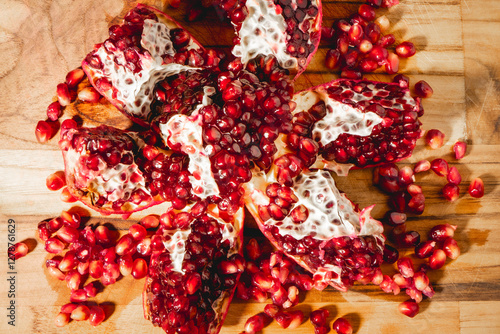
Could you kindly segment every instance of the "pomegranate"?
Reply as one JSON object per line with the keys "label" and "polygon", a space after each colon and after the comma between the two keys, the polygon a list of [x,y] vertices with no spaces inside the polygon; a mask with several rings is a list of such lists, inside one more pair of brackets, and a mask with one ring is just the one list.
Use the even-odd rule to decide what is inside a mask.
{"label": "pomegranate", "polygon": [[282,68],[296,71],[296,77],[304,71],[314,55],[319,45],[321,32],[322,8],[320,0],[275,0],[271,1],[261,0],[217,0],[218,7],[231,21],[235,28],[238,37],[232,51],[235,56],[241,58],[243,64],[247,64],[250,60],[260,55],[265,56],[271,55],[275,57]]}
{"label": "pomegranate", "polygon": [[194,206],[189,210],[178,212],[173,211],[168,212],[173,223],[173,228],[161,225],[155,235],[160,240],[153,248],[149,269],[143,294],[143,302],[145,317],[164,329],[166,333],[185,333],[196,329],[204,333],[218,333],[221,327],[244,265],[240,254],[242,238],[243,209],[239,210],[233,218],[225,220],[215,212],[210,212],[210,208],[203,207],[200,211]]}

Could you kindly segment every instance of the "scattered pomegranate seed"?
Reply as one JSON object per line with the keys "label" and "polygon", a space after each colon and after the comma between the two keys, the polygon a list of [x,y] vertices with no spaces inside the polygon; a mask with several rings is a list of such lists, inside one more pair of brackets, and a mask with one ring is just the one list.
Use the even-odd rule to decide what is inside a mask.
{"label": "scattered pomegranate seed", "polygon": [[414,171],[414,173],[418,173],[422,172],[427,171],[431,168],[431,163],[427,160],[421,160],[415,164]]}
{"label": "scattered pomegranate seed", "polygon": [[40,120],[37,124],[35,131],[36,139],[37,137],[38,142],[43,143],[47,142],[49,140],[54,136],[58,129],[58,122],[46,121]]}
{"label": "scattered pomegranate seed", "polygon": [[73,243],[77,241],[79,237],[79,232],[76,228],[68,226],[62,226],[56,233],[57,237],[61,240],[67,243]]}
{"label": "scattered pomegranate seed", "polygon": [[400,243],[402,247],[414,247],[420,243],[420,234],[416,231],[408,231],[402,235],[400,239]]}
{"label": "scattered pomegranate seed", "polygon": [[16,260],[25,256],[26,256],[29,250],[27,245],[26,244],[22,242],[17,242],[11,249],[10,247],[8,252],[9,254],[9,258],[15,257],[13,258]]}
{"label": "scattered pomegranate seed", "polygon": [[407,257],[401,257],[397,262],[398,269],[401,274],[406,278],[409,278],[414,276],[414,272],[413,263],[411,259]]}
{"label": "scattered pomegranate seed", "polygon": [[144,278],[147,274],[148,269],[147,271],[148,266],[146,261],[142,258],[138,258],[134,260],[132,272],[132,276],[136,279],[140,279]]}
{"label": "scattered pomegranate seed", "polygon": [[70,104],[72,99],[70,94],[68,85],[66,83],[62,83],[58,85],[57,86],[57,96],[59,104],[64,107],[69,105]]}
{"label": "scattered pomegranate seed", "polygon": [[65,173],[62,171],[58,171],[54,173],[49,175],[46,180],[46,185],[49,190],[55,191],[60,189],[66,185],[65,177]]}
{"label": "scattered pomegranate seed", "polygon": [[95,88],[91,87],[85,87],[78,92],[78,99],[85,102],[92,103],[96,103],[100,101],[101,96],[97,90]]}
{"label": "scattered pomegranate seed", "polygon": [[302,311],[300,310],[295,310],[297,311],[293,311],[289,312],[290,315],[292,319],[289,326],[288,325],[288,329],[295,329],[301,325],[304,320],[304,315]]}
{"label": "scattered pomegranate seed", "polygon": [[375,23],[380,27],[380,31],[383,32],[387,31],[388,30],[390,26],[390,22],[386,16],[384,15],[379,17],[375,20]]}
{"label": "scattered pomegranate seed", "polygon": [[156,215],[149,215],[142,218],[139,223],[147,229],[153,229],[157,228],[160,222],[160,220],[158,216]]}
{"label": "scattered pomegranate seed", "polygon": [[246,334],[254,334],[259,331],[260,331],[264,328],[265,322],[265,316],[266,316],[263,312],[258,314],[251,317],[246,321],[244,329]]}
{"label": "scattered pomegranate seed", "polygon": [[69,323],[70,319],[70,315],[66,313],[62,313],[62,312],[58,314],[55,319],[55,323],[56,327],[63,327]]}
{"label": "scattered pomegranate seed", "polygon": [[452,202],[456,201],[459,197],[459,193],[460,189],[459,188],[456,184],[452,183],[448,183],[443,187],[442,191],[444,198],[448,201]]}
{"label": "scattered pomegranate seed", "polygon": [[395,226],[403,224],[406,222],[407,218],[406,214],[404,213],[397,212],[393,211],[389,211],[386,215],[387,219],[386,221],[388,225],[393,226]]}
{"label": "scattered pomegranate seed", "polygon": [[455,154],[455,158],[458,160],[462,159],[465,155],[467,146],[466,142],[458,141],[454,144],[453,149],[453,150]]}
{"label": "scattered pomegranate seed", "polygon": [[77,199],[72,195],[67,187],[64,187],[61,192],[60,197],[61,201],[65,202],[66,203],[73,203],[77,201]]}
{"label": "scattered pomegranate seed", "polygon": [[435,249],[431,256],[429,258],[429,265],[431,269],[435,270],[439,269],[444,266],[446,259],[446,253],[441,249]]}
{"label": "scattered pomegranate seed", "polygon": [[449,168],[447,178],[448,182],[458,185],[461,183],[462,179],[460,173],[456,167],[454,166],[450,167]]}
{"label": "scattered pomegranate seed", "polygon": [[312,311],[310,315],[310,320],[313,325],[318,327],[320,326],[324,326],[328,323],[326,322],[330,312],[326,309],[317,309],[319,310]]}
{"label": "scattered pomegranate seed", "polygon": [[60,103],[57,101],[50,103],[49,105],[46,112],[47,114],[47,118],[51,121],[57,121],[60,117],[62,114],[62,109]]}
{"label": "scattered pomegranate seed", "polygon": [[475,198],[480,198],[484,196],[484,184],[483,180],[479,178],[474,178],[476,179],[473,179],[469,186],[469,187],[468,191],[471,196]]}
{"label": "scattered pomegranate seed", "polygon": [[358,9],[358,12],[361,17],[367,21],[373,21],[375,18],[375,9],[371,6],[366,4],[362,4]]}
{"label": "scattered pomegranate seed", "polygon": [[246,246],[245,245],[246,249],[247,255],[251,260],[255,260],[259,258],[262,254],[260,247],[256,239],[250,239]]}
{"label": "scattered pomegranate seed", "polygon": [[83,289],[85,292],[86,293],[87,297],[92,298],[96,296],[98,291],[93,282],[91,282],[86,285],[85,285]]}
{"label": "scattered pomegranate seed", "polygon": [[71,313],[71,319],[78,321],[88,320],[86,319],[88,319],[90,315],[90,311],[88,307],[82,304],[79,304]]}
{"label": "scattered pomegranate seed", "polygon": [[434,250],[437,243],[433,240],[429,240],[418,244],[415,248],[415,253],[416,257],[423,259],[424,258],[430,257]]}
{"label": "scattered pomegranate seed", "polygon": [[86,291],[83,289],[78,289],[74,291],[73,291],[70,296],[70,301],[76,303],[84,302],[87,301],[88,297]]}
{"label": "scattered pomegranate seed", "polygon": [[349,321],[346,319],[341,317],[335,320],[332,327],[338,334],[352,334],[353,332],[353,328]]}
{"label": "scattered pomegranate seed", "polygon": [[89,319],[88,319],[91,326],[95,327],[97,326],[104,321],[105,317],[105,313],[101,306],[92,306],[89,311]]}
{"label": "scattered pomegranate seed", "polygon": [[327,51],[325,59],[325,66],[329,69],[333,70],[338,68],[340,64],[340,59],[341,55],[339,51],[335,49],[331,49]]}
{"label": "scattered pomegranate seed", "polygon": [[66,252],[59,264],[58,268],[63,272],[67,272],[75,268],[79,261],[76,257],[75,252],[76,251],[70,250]]}
{"label": "scattered pomegranate seed", "polygon": [[399,312],[411,318],[415,317],[418,314],[419,310],[419,306],[416,302],[412,301],[406,301],[401,303],[400,303],[398,307]]}
{"label": "scattered pomegranate seed", "polygon": [[392,81],[396,83],[398,83],[401,88],[409,88],[410,79],[406,75],[400,74],[399,74],[395,76]]}
{"label": "scattered pomegranate seed", "polygon": [[410,184],[407,188],[407,192],[413,197],[417,196],[415,195],[423,194],[422,188],[418,185],[414,184]]}
{"label": "scattered pomegranate seed", "polygon": [[45,243],[45,250],[50,253],[56,254],[60,253],[64,250],[65,246],[63,242],[60,240],[56,238],[49,238]]}
{"label": "scattered pomegranate seed", "polygon": [[457,227],[456,225],[445,224],[441,224],[433,227],[429,232],[429,238],[435,241],[440,242],[445,240],[449,237],[453,237],[455,231]]}
{"label": "scattered pomegranate seed", "polygon": [[428,287],[429,283],[429,279],[427,275],[422,271],[417,271],[414,275],[413,279],[416,289],[420,290],[418,291],[422,291],[424,290]]}
{"label": "scattered pomegranate seed", "polygon": [[274,320],[278,323],[279,326],[285,329],[289,327],[292,320],[292,318],[288,312],[284,311],[280,311],[274,316]]}
{"label": "scattered pomegranate seed", "polygon": [[274,317],[280,310],[280,309],[277,305],[273,304],[267,304],[264,309],[264,312],[270,317],[274,318]]}
{"label": "scattered pomegranate seed", "polygon": [[146,237],[147,233],[146,229],[141,225],[137,224],[133,224],[133,225],[129,227],[129,233],[135,241],[140,241],[144,239]]}
{"label": "scattered pomegranate seed", "polygon": [[385,243],[383,255],[384,261],[384,262],[390,264],[394,263],[398,260],[399,256],[399,251],[393,247]]}
{"label": "scattered pomegranate seed", "polygon": [[435,129],[432,129],[426,132],[425,141],[428,146],[432,149],[437,149],[443,146],[445,137],[444,133],[439,130]]}
{"label": "scattered pomegranate seed", "polygon": [[422,98],[430,98],[433,94],[433,90],[429,84],[425,81],[421,80],[422,81],[419,81],[415,84],[414,89],[416,95]]}
{"label": "scattered pomegranate seed", "polygon": [[398,72],[399,70],[399,57],[394,53],[390,52],[387,57],[387,60],[385,64],[385,69],[386,73],[390,74],[394,74]]}
{"label": "scattered pomegranate seed", "polygon": [[449,167],[447,162],[443,159],[439,158],[438,159],[434,159],[431,163],[431,170],[435,172],[438,176],[447,176],[449,171]]}
{"label": "scattered pomegranate seed", "polygon": [[456,259],[461,254],[460,249],[456,240],[450,237],[443,242],[443,248],[442,248],[448,258],[452,259]]}
{"label": "scattered pomegranate seed", "polygon": [[69,72],[66,76],[66,83],[69,88],[74,88],[84,79],[85,75],[84,71],[82,69],[78,68]]}
{"label": "scattered pomegranate seed", "polygon": [[403,166],[399,171],[398,180],[401,187],[405,187],[415,182],[415,180],[414,173],[412,168],[408,166]]}
{"label": "scattered pomegranate seed", "polygon": [[401,43],[395,48],[396,53],[399,57],[406,58],[412,57],[416,52],[415,47],[413,43],[408,41],[405,41]]}
{"label": "scattered pomegranate seed", "polygon": [[58,268],[51,266],[48,267],[49,274],[61,281],[65,280],[66,275],[59,270]]}

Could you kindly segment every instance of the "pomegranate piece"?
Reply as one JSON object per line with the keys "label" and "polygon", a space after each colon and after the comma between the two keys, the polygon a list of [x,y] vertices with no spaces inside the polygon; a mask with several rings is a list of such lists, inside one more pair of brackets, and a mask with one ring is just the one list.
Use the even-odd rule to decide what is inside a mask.
{"label": "pomegranate piece", "polygon": [[450,237],[447,237],[443,243],[443,247],[442,248],[448,258],[455,260],[460,254],[460,249],[456,240]]}
{"label": "pomegranate piece", "polygon": [[353,332],[353,328],[349,321],[347,319],[340,317],[335,320],[332,327],[337,333],[338,334],[352,334]]}
{"label": "pomegranate piece", "polygon": [[88,320],[91,326],[95,327],[101,324],[105,319],[105,313],[102,307],[98,306],[91,306]]}
{"label": "pomegranate piece", "polygon": [[452,202],[456,201],[459,197],[459,193],[460,189],[459,188],[456,184],[452,183],[448,183],[443,187],[442,191],[444,198],[448,201]]}
{"label": "pomegranate piece", "polygon": [[165,245],[164,249],[157,250],[153,247],[143,295],[143,305],[146,318],[156,326],[160,326],[167,332],[190,330],[197,329],[206,332],[214,333],[220,330],[230,302],[237,285],[240,273],[224,274],[217,269],[222,261],[231,261],[238,263],[238,256],[234,255],[239,252],[242,239],[243,210],[238,211],[233,221],[227,221],[206,211],[198,212],[196,218],[187,210],[172,215],[174,220],[180,215],[188,215],[190,223],[183,229],[168,229],[161,225],[155,235]]}
{"label": "pomegranate piece", "polygon": [[458,160],[462,159],[465,155],[467,147],[467,145],[465,142],[461,141],[458,141],[454,144],[453,149],[453,150],[455,154],[455,158]]}
{"label": "pomegranate piece", "polygon": [[60,240],[54,237],[50,237],[52,238],[47,239],[45,243],[45,250],[50,253],[57,254],[62,252],[65,247],[65,244]]}
{"label": "pomegranate piece", "polygon": [[434,129],[432,129],[426,132],[425,141],[428,146],[432,149],[437,149],[443,146],[444,142],[445,135],[440,130]]}
{"label": "pomegranate piece", "polygon": [[303,154],[298,144],[301,138],[311,138],[319,144],[319,153],[323,157],[313,166],[319,168],[329,167],[328,162],[333,161],[339,164],[352,164],[360,168],[395,162],[410,156],[416,144],[416,140],[421,136],[419,118],[423,113],[420,102],[411,97],[408,89],[401,88],[397,83],[384,83],[365,80],[352,80],[341,79],[297,93],[293,96],[293,101],[297,104],[292,122],[292,132],[287,139],[289,146],[309,165],[315,162],[316,156]]}
{"label": "pomegranate piece", "polygon": [[440,269],[440,268],[444,266],[446,259],[446,253],[441,249],[435,249],[431,256],[429,258],[429,267],[434,270]]}
{"label": "pomegranate piece", "polygon": [[28,246],[24,243],[23,242],[19,242],[8,248],[8,254],[9,258],[16,260],[22,257],[26,256],[29,250]]}
{"label": "pomegranate piece", "polygon": [[414,171],[414,173],[418,173],[422,172],[427,171],[431,168],[431,163],[427,160],[421,160],[415,164]]}
{"label": "pomegranate piece", "polygon": [[47,118],[51,121],[57,121],[62,114],[62,108],[61,104],[57,101],[50,103],[49,105],[46,112],[47,114]]}
{"label": "pomegranate piece", "polygon": [[86,305],[80,304],[72,311],[70,316],[72,320],[79,321],[81,321],[89,319],[90,315],[90,311],[88,307]]}
{"label": "pomegranate piece", "polygon": [[483,180],[479,178],[474,178],[476,179],[473,179],[469,186],[468,191],[471,196],[475,198],[480,198],[484,196],[484,184]]}
{"label": "pomegranate piece", "polygon": [[399,56],[394,53],[390,52],[385,63],[385,69],[386,73],[390,74],[394,74],[398,72],[399,70]]}
{"label": "pomegranate piece", "polygon": [[437,158],[439,159],[434,159],[431,163],[431,170],[437,174],[439,176],[447,176],[449,172],[449,167],[447,162],[443,159]]}
{"label": "pomegranate piece", "polygon": [[134,261],[131,274],[136,279],[140,279],[146,277],[148,271],[148,267],[147,263],[144,259],[140,258],[138,258],[134,260]]}
{"label": "pomegranate piece", "polygon": [[58,327],[63,327],[68,324],[70,320],[70,316],[69,314],[60,312],[56,317],[54,321],[57,328]]}
{"label": "pomegranate piece", "polygon": [[405,41],[397,45],[395,49],[396,53],[399,57],[406,58],[412,57],[416,52],[415,47],[413,43],[408,41]]}
{"label": "pomegranate piece", "polygon": [[415,317],[418,314],[419,310],[419,306],[416,302],[412,301],[406,301],[401,303],[400,303],[398,307],[399,312],[411,318]]}
{"label": "pomegranate piece", "polygon": [[415,253],[416,257],[421,258],[421,259],[430,257],[434,250],[436,245],[436,242],[432,240],[427,240],[429,241],[422,242],[415,247]]}
{"label": "pomegranate piece", "polygon": [[460,174],[458,170],[455,166],[451,166],[453,167],[449,167],[447,178],[448,182],[453,184],[458,185],[461,183],[462,179]]}
{"label": "pomegranate piece", "polygon": [[440,242],[445,240],[449,237],[453,237],[456,229],[458,227],[455,225],[445,224],[441,224],[435,226],[430,230],[428,235],[430,239],[435,240],[433,241]]}
{"label": "pomegranate piece", "polygon": [[430,98],[433,94],[433,90],[429,84],[425,81],[421,80],[422,81],[419,81],[415,84],[414,89],[416,95],[423,98]]}
{"label": "pomegranate piece", "polygon": [[35,131],[36,139],[37,137],[38,142],[43,143],[47,142],[49,140],[54,136],[58,129],[58,124],[57,122],[47,121],[40,120],[37,124]]}

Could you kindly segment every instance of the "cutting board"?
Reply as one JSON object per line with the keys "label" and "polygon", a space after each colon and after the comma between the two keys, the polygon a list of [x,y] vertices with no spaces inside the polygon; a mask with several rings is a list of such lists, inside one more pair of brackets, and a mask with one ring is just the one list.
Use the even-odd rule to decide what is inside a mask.
{"label": "cutting board", "polygon": [[[357,285],[344,294],[330,288],[301,294],[302,303],[297,307],[307,313],[321,307],[330,310],[329,324],[340,315],[348,318],[358,333],[500,333],[500,187],[500,111],[499,102],[500,58],[500,2],[492,0],[447,0],[419,1],[401,0],[402,4],[377,13],[387,15],[397,41],[409,40],[415,43],[418,53],[412,58],[402,61],[400,72],[408,75],[413,83],[424,78],[434,88],[434,95],[423,102],[426,111],[422,119],[425,129],[439,128],[446,134],[445,146],[438,150],[428,150],[420,140],[413,156],[400,166],[442,156],[459,169],[463,179],[460,198],[454,204],[444,201],[439,192],[446,181],[431,173],[418,174],[416,183],[421,185],[426,196],[426,207],[423,215],[409,218],[408,227],[424,235],[433,226],[442,222],[458,225],[456,237],[463,255],[428,275],[437,293],[433,299],[421,302],[421,313],[411,320],[397,312],[397,304],[407,299],[404,294],[394,296],[383,293],[378,287]],[[78,66],[95,43],[106,39],[108,26],[115,23],[132,7],[134,1],[112,0],[0,0],[0,273],[0,333],[162,333],[143,318],[141,300],[143,281],[124,278],[98,295],[94,300],[106,306],[107,320],[95,329],[84,323],[73,322],[61,329],[55,328],[53,321],[61,306],[69,301],[69,292],[65,284],[49,277],[43,265],[47,255],[35,234],[37,223],[73,206],[59,201],[59,194],[45,189],[45,177],[64,166],[55,139],[43,145],[35,140],[34,128],[37,121],[44,118],[46,106],[53,100],[56,85],[64,80],[66,72]],[[371,170],[356,170],[346,178],[336,178],[340,188],[361,207],[376,204],[373,214],[378,218],[387,210],[387,198],[371,184]],[[213,12],[202,21],[184,25],[204,46],[229,48],[233,34],[228,24],[222,23]],[[234,300],[221,333],[241,333],[247,318],[263,310],[265,304]],[[296,83],[297,90],[327,82],[337,77],[339,73],[328,71],[323,64],[328,45],[322,45],[307,71]],[[326,25],[355,11],[361,2],[324,0],[324,21]],[[16,227],[12,237],[19,241],[27,240],[31,252],[9,269],[6,256],[10,224]],[[162,212],[162,206],[132,215],[126,222],[119,217],[103,217],[87,208],[82,211],[91,218],[89,223],[110,222],[121,232],[149,212]],[[481,199],[473,199],[465,191],[473,177],[480,177],[485,181],[486,195]],[[458,162],[452,157],[450,149],[457,139],[466,140],[469,145],[466,157]],[[184,23],[184,5],[179,9],[167,9],[167,13]],[[8,324],[9,304],[15,302],[15,327]],[[274,322],[264,329],[263,333],[286,333]],[[294,333],[313,333],[313,326],[306,321]],[[368,77],[387,82],[389,76],[379,73]],[[101,115],[83,115],[97,123],[102,122]],[[248,233],[254,233],[257,226],[248,218]],[[117,116],[108,123],[124,125],[123,118]],[[146,2],[165,10],[160,0]],[[13,275],[16,281],[12,288],[6,279]]]}

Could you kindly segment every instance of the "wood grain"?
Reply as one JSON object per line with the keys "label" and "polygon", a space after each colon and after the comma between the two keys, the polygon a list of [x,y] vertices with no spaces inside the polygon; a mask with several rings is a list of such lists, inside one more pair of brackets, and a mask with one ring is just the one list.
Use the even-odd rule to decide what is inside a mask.
{"label": "wood grain", "polygon": [[[459,169],[464,180],[460,199],[454,203],[445,203],[439,193],[445,181],[430,173],[416,176],[426,195],[426,209],[422,216],[409,218],[409,227],[424,234],[432,226],[445,222],[457,225],[457,239],[463,254],[443,269],[429,274],[437,292],[434,298],[421,304],[422,312],[412,320],[397,313],[397,304],[406,299],[403,295],[389,296],[373,286],[355,286],[345,294],[330,289],[305,293],[298,308],[307,312],[324,306],[331,311],[330,324],[338,315],[351,319],[357,333],[500,333],[500,291],[500,130],[500,57],[500,3],[495,0],[448,0],[418,1],[402,0],[401,4],[389,10],[379,10],[392,21],[391,31],[398,41],[409,40],[415,43],[419,51],[416,56],[401,62],[401,72],[409,75],[413,83],[424,78],[434,89],[434,97],[423,102],[426,112],[422,119],[425,129],[438,128],[446,132],[446,145],[439,150],[429,151],[420,141],[413,157],[400,165],[443,156]],[[108,319],[97,328],[74,322],[61,330],[52,325],[60,306],[69,301],[66,284],[49,279],[42,265],[48,256],[34,236],[38,221],[57,215],[72,206],[59,201],[59,194],[45,189],[45,177],[64,166],[55,140],[43,145],[36,142],[34,132],[35,123],[44,117],[46,106],[52,101],[57,83],[63,81],[66,73],[78,65],[93,45],[106,37],[108,26],[119,21],[136,1],[112,0],[23,0],[0,0],[0,133],[0,285],[0,332],[31,333],[163,333],[142,318],[141,294],[143,282],[125,278],[98,295],[94,301],[106,304]],[[5,317],[8,304],[7,261],[7,221],[15,220],[17,241],[28,240],[31,246],[30,255],[16,262],[16,327],[9,326]],[[376,204],[374,215],[379,218],[387,208],[387,198],[372,185],[370,169],[350,172],[349,178],[336,178],[340,188],[346,190],[350,198],[361,206]],[[230,26],[211,13],[202,21],[184,25],[203,45],[229,49],[233,35]],[[327,71],[323,64],[328,45],[322,45],[307,71],[297,80],[296,89],[302,89],[321,84],[336,78],[338,74]],[[240,333],[247,318],[263,309],[263,304],[235,300],[231,307],[222,334]],[[345,17],[356,10],[361,1],[324,0],[324,24],[331,25],[335,19]],[[118,217],[103,217],[87,210],[92,217],[89,223],[110,222],[120,231],[126,230],[130,223],[151,212],[161,212],[162,206],[134,214],[127,222]],[[115,125],[128,126],[126,120],[115,112],[109,114],[103,110],[90,114],[77,106],[72,111],[95,123],[107,121]],[[480,201],[467,195],[466,188],[473,177],[480,177],[485,181],[486,194]],[[459,162],[452,158],[450,148],[457,139],[465,139],[469,145],[467,156]],[[184,22],[183,8],[168,11],[177,21]],[[313,333],[312,325],[307,321],[294,333]],[[284,333],[274,322],[262,333]],[[389,76],[378,72],[368,77],[377,80],[391,80]],[[246,235],[259,234],[250,219]],[[146,2],[163,9],[162,0]]]}

